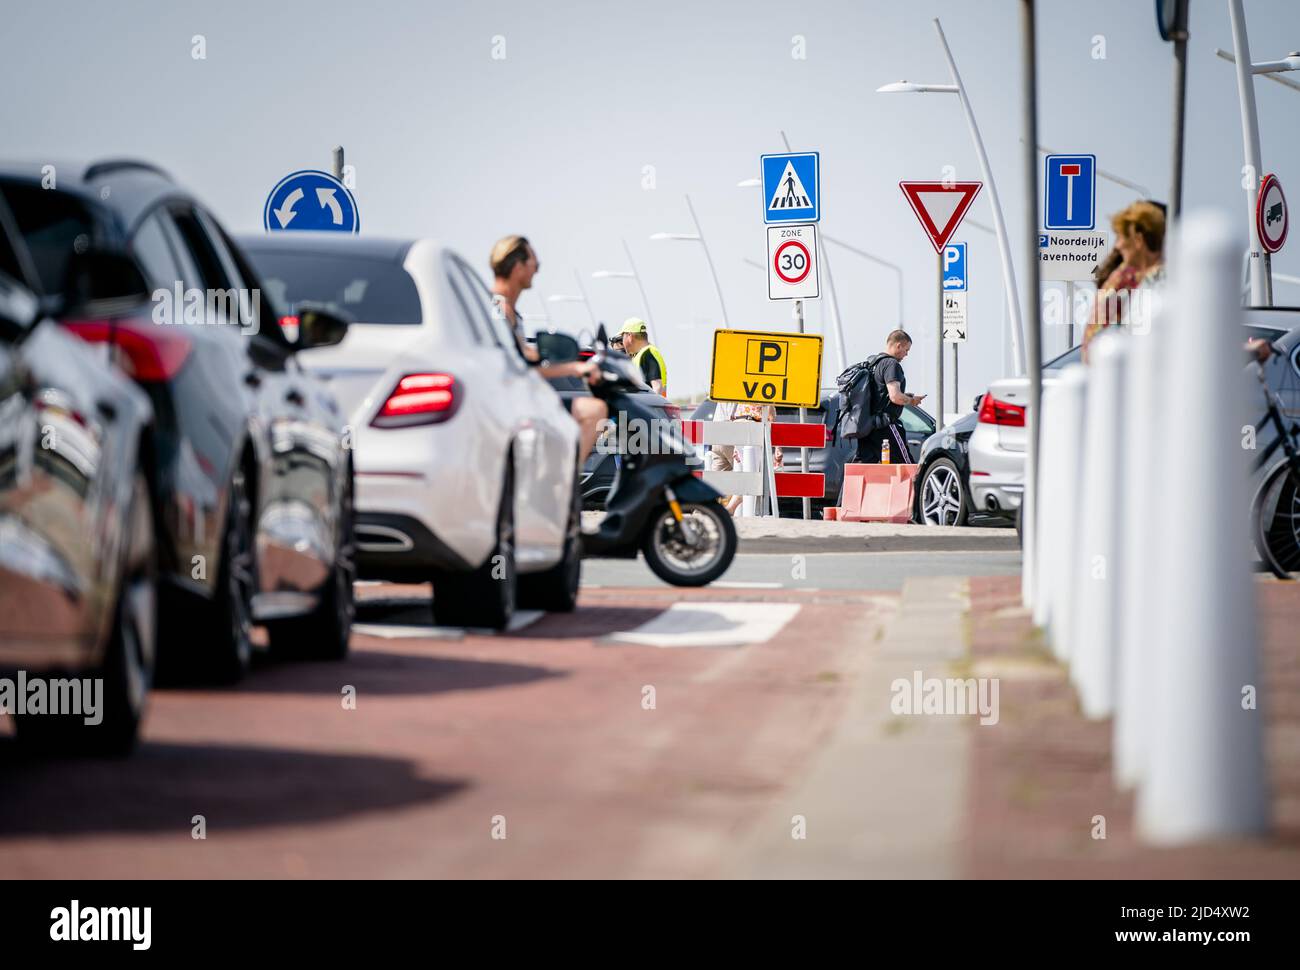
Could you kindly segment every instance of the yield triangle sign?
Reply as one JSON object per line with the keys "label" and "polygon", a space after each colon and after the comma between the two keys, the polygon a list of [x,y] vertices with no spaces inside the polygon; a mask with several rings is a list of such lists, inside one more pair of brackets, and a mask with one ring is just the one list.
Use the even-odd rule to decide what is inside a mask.
{"label": "yield triangle sign", "polygon": [[969,207],[982,187],[981,182],[900,181],[899,185],[937,252],[941,252],[943,247],[956,231]]}

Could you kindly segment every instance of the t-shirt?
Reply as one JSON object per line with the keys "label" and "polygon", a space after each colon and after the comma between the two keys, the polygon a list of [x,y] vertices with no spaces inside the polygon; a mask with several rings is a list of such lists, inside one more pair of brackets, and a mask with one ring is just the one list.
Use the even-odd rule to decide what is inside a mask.
{"label": "t-shirt", "polygon": [[663,380],[663,376],[657,360],[652,353],[646,352],[641,355],[640,366],[645,380],[647,384],[654,380]]}
{"label": "t-shirt", "polygon": [[[887,393],[888,384],[897,380],[902,392],[906,392],[906,381],[904,372],[900,361],[893,357],[888,355],[877,361],[874,369],[877,378]],[[898,421],[901,417],[903,406],[890,403],[887,397],[884,410],[891,421]]]}

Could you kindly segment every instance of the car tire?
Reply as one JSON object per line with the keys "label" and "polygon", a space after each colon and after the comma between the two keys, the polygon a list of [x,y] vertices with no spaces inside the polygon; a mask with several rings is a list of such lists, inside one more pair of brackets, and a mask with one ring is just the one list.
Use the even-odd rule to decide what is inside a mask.
{"label": "car tire", "polygon": [[947,457],[940,457],[928,465],[919,485],[918,514],[921,525],[965,526],[971,511],[971,502],[968,487],[955,463]]}
{"label": "car tire", "polygon": [[566,527],[563,556],[559,563],[545,571],[519,576],[518,603],[519,607],[556,612],[572,612],[576,607],[580,587],[582,562],[581,535],[581,517],[582,501],[577,481],[575,480],[569,517]]}
{"label": "car tire", "polygon": [[137,740],[152,683],[157,653],[157,560],[152,499],[144,474],[135,474],[123,560],[109,641],[100,667],[83,675],[103,682],[99,723],[85,724],[85,714],[46,714],[17,716],[14,720],[20,744],[48,753],[123,756],[131,752]]}
{"label": "car tire", "polygon": [[351,629],[355,614],[354,584],[356,577],[353,474],[349,467],[345,480],[338,516],[338,533],[335,539],[335,559],[323,588],[317,606],[307,615],[267,623],[267,628],[271,651],[278,658],[338,661],[348,656]]}
{"label": "car tire", "polygon": [[432,608],[435,625],[448,626],[505,629],[513,616],[518,592],[518,579],[514,550],[514,512],[513,457],[508,455],[496,525],[497,537],[492,551],[481,566],[470,572],[439,571],[433,578],[434,595]]}
{"label": "car tire", "polygon": [[253,648],[251,636],[252,618],[252,599],[257,587],[252,503],[249,495],[245,469],[241,465],[233,474],[227,489],[228,497],[217,582],[212,601],[207,606],[207,616],[200,625],[201,647],[201,672],[205,680],[226,684],[238,682],[246,675],[251,665]]}

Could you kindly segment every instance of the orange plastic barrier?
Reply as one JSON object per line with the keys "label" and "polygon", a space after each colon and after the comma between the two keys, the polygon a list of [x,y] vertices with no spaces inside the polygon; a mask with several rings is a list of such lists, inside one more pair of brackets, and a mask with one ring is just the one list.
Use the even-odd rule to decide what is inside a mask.
{"label": "orange plastic barrier", "polygon": [[880,521],[902,523],[910,522],[912,517],[913,485],[919,466],[914,464],[870,464],[848,463],[844,467],[844,476],[840,504],[832,518],[841,521]]}

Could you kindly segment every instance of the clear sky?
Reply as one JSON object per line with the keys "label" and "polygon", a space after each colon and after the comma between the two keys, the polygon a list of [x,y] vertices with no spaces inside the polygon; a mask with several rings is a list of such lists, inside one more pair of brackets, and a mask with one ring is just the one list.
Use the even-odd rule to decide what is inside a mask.
{"label": "clear sky", "polygon": [[[627,239],[648,292],[655,339],[667,355],[676,394],[706,391],[711,331],[722,319],[699,244],[649,241],[654,231],[692,232],[684,197],[689,192],[717,267],[732,328],[793,329],[789,304],[767,302],[764,274],[744,260],[764,261],[766,241],[758,190],[735,184],[758,173],[759,154],[781,150],[784,130],[794,149],[822,152],[823,230],[903,266],[905,324],[915,337],[908,389],[932,392],[935,331],[935,256],[896,185],[900,179],[981,177],[959,105],[951,95],[876,95],[875,88],[894,80],[949,82],[932,20],[940,17],[980,122],[1019,258],[1023,228],[1018,0],[807,0],[484,2],[105,2],[45,0],[7,8],[0,40],[0,156],[29,160],[130,155],[157,161],[193,189],[235,231],[259,230],[264,198],[280,177],[300,167],[328,167],[332,146],[345,145],[366,235],[438,237],[483,269],[493,240],[520,231],[535,241],[543,269],[522,307],[572,331],[589,324],[581,304],[543,304],[547,295],[575,293],[580,272],[596,316],[611,325],[643,309],[631,280],[591,280],[593,270],[626,268],[620,239]],[[1173,50],[1159,39],[1149,0],[1039,0],[1039,141],[1057,150],[1096,153],[1099,164],[1168,198]],[[1240,121],[1233,69],[1212,52],[1231,45],[1227,0],[1191,0],[1185,206],[1226,208],[1245,228]],[[970,339],[961,352],[961,398],[966,402],[1007,369],[1000,280],[993,237],[966,226],[958,235],[971,243]],[[831,257],[851,360],[874,353],[898,317],[893,273],[834,248]],[[1300,92],[1257,78],[1264,164],[1300,199]],[[1252,56],[1258,62],[1300,49],[1300,1],[1246,0]],[[1132,192],[1101,182],[1098,219],[1130,202]],[[1274,271],[1300,275],[1300,240],[1274,258]],[[827,317],[825,300],[808,304],[809,328],[818,331]],[[1300,288],[1278,284],[1277,303],[1300,303]],[[990,224],[987,189],[970,214]],[[1046,354],[1065,348],[1065,334],[1046,333]],[[832,381],[839,360],[832,342],[824,378]],[[204,37],[206,60],[192,58],[194,35]]]}

